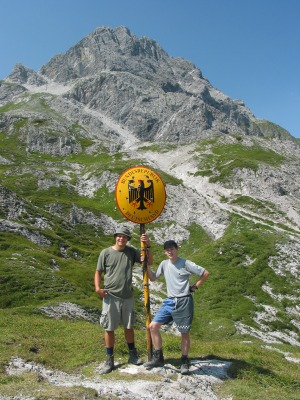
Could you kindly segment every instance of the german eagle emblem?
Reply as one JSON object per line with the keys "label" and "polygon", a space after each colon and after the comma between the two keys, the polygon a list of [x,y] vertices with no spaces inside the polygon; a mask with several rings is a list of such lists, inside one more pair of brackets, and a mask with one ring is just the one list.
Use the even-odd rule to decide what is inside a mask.
{"label": "german eagle emblem", "polygon": [[128,200],[130,205],[140,210],[144,210],[153,205],[154,201],[154,189],[153,180],[149,179],[149,177],[145,175],[146,181],[147,186],[145,186],[144,180],[140,179],[136,181],[134,177],[128,181]]}

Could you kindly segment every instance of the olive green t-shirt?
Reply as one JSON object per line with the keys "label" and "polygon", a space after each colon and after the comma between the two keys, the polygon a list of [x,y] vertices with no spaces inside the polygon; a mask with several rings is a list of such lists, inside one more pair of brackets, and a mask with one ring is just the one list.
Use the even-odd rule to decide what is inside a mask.
{"label": "olive green t-shirt", "polygon": [[122,298],[129,298],[133,296],[132,279],[132,273],[134,262],[141,262],[140,260],[141,256],[139,251],[133,247],[126,246],[124,250],[120,251],[113,249],[112,247],[102,250],[99,256],[97,266],[97,270],[104,273],[104,288],[108,290],[113,295]]}

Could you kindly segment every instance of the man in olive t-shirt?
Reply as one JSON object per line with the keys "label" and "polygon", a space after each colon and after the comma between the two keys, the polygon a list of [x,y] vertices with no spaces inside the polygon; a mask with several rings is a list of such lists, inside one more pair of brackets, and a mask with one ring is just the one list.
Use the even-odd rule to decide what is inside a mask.
{"label": "man in olive t-shirt", "polygon": [[[121,322],[124,327],[124,333],[129,351],[129,357],[128,362],[137,365],[142,364],[134,344],[134,301],[132,283],[132,275],[133,265],[137,262],[142,262],[140,251],[133,247],[126,245],[131,238],[130,230],[123,226],[118,226],[114,233],[115,241],[114,245],[104,250],[100,253],[94,278],[95,290],[103,300],[100,320],[100,324],[105,330],[106,361],[100,373],[107,373],[112,371],[114,367],[114,359],[115,331]],[[147,243],[147,262],[151,265],[153,261],[149,239],[147,234],[141,234],[141,241]],[[102,278],[102,273],[104,277],[103,282],[103,289],[101,288]]]}

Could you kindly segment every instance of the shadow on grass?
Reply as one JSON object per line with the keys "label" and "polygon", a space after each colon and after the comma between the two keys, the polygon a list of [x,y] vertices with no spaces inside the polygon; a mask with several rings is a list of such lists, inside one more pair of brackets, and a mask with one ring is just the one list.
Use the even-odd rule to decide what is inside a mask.
{"label": "shadow on grass", "polygon": [[[232,362],[231,360],[222,360],[215,356],[210,356],[212,357],[198,358],[194,357],[189,359],[190,364],[190,368],[189,375],[199,375],[212,376],[224,380],[229,378],[228,370]],[[172,370],[180,373],[181,362],[181,358],[165,358],[165,363],[164,368]]]}
{"label": "shadow on grass", "polygon": [[[204,357],[191,359],[191,363],[195,362],[202,372],[206,374],[211,375],[224,380],[230,379],[237,380],[249,380],[260,386],[268,387],[269,386],[276,386],[289,388],[291,390],[300,390],[300,381],[293,378],[294,377],[280,375],[275,373],[271,370],[255,364],[238,359],[231,359],[219,357],[211,354]],[[223,376],[218,374],[219,370],[216,368],[218,364],[223,364],[225,373]]]}

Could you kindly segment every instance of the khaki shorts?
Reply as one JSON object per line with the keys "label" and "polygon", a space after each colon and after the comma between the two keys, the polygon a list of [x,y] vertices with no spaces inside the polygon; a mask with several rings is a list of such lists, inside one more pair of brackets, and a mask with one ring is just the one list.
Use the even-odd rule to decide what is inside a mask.
{"label": "khaki shorts", "polygon": [[122,299],[109,294],[103,299],[102,307],[102,311],[100,319],[100,324],[105,330],[109,331],[113,331],[117,329],[121,323],[126,329],[132,329],[135,322],[134,303],[134,297],[126,299]]}

